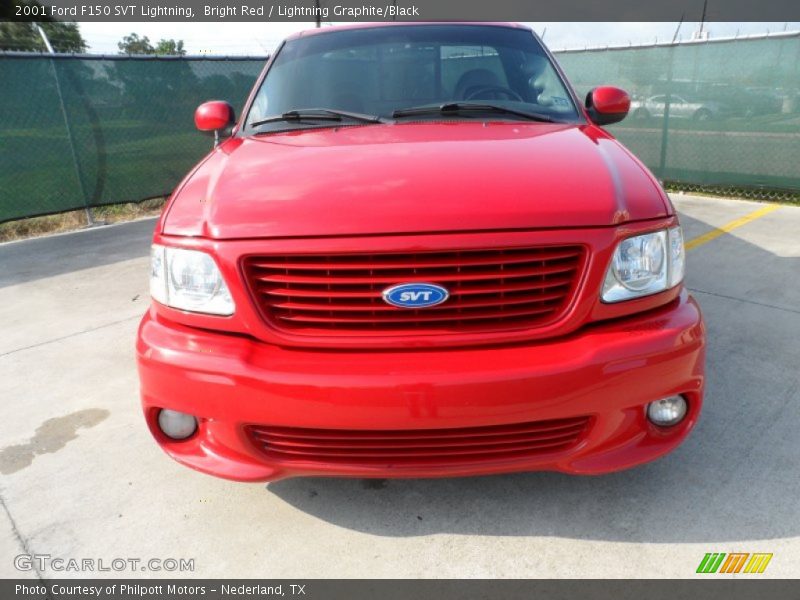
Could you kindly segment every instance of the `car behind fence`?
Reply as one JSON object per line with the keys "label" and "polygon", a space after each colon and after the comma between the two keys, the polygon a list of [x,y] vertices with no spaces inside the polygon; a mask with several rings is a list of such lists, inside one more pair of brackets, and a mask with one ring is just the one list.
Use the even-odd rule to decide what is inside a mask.
{"label": "car behind fence", "polygon": [[[168,194],[190,167],[208,150],[210,141],[195,132],[192,122],[194,108],[205,99],[223,99],[240,108],[267,57],[147,57],[0,53],[0,115],[0,222],[87,207],[136,201]],[[599,83],[627,88],[633,99],[630,117],[609,129],[663,180],[696,189],[734,189],[745,196],[796,197],[800,192],[800,32],[766,36],[635,47],[561,51],[555,55],[581,96]]]}
{"label": "car behind fence", "polygon": [[608,129],[638,156],[660,179],[694,189],[730,189],[747,196],[796,197],[800,191],[800,32],[764,36],[633,47],[557,52],[559,62],[579,94],[583,94],[599,83],[609,83],[626,89],[632,96],[630,117]]}

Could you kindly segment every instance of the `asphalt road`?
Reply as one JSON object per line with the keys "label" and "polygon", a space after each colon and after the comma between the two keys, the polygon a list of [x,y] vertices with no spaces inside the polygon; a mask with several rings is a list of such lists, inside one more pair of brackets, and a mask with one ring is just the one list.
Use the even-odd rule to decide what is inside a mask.
{"label": "asphalt road", "polygon": [[[0,407],[0,500],[0,577],[75,576],[93,573],[15,571],[13,557],[26,552],[77,559],[194,559],[195,571],[183,575],[206,577],[691,577],[706,552],[769,552],[775,555],[762,577],[800,577],[800,437],[800,208],[785,206],[750,221],[689,251],[687,283],[700,301],[709,326],[708,391],[704,414],[690,439],[669,457],[633,470],[600,477],[578,477],[548,473],[437,480],[382,480],[294,479],[266,485],[232,483],[195,473],[170,461],[152,441],[140,415],[133,343],[138,321],[148,302],[146,278],[151,220],[0,246]],[[677,196],[687,239],[695,238],[764,207],[755,203]],[[95,575],[158,576],[166,573],[127,571]]]}

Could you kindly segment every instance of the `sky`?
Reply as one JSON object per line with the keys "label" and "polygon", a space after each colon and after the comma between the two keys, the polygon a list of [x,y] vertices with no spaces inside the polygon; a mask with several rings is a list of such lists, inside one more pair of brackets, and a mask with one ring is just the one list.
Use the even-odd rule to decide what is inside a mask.
{"label": "sky", "polygon": [[[188,54],[241,55],[268,55],[283,38],[294,32],[312,27],[314,23],[253,23],[215,22],[211,23],[137,22],[118,23],[86,22],[78,24],[93,53],[114,54],[118,53],[117,42],[124,36],[134,32],[155,42],[162,38],[183,39]],[[671,41],[676,31],[678,23],[642,23],[628,22],[604,23],[561,22],[557,23],[527,23],[540,35],[544,34],[544,42],[553,50],[613,45],[646,44]],[[712,38],[800,30],[800,22],[712,23],[703,25]],[[678,39],[690,39],[693,32],[698,30],[699,22],[684,22],[678,33]]]}

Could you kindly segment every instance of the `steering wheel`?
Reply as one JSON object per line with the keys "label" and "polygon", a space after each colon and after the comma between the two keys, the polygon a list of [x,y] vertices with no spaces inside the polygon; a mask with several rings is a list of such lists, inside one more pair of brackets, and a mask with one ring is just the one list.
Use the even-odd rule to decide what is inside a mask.
{"label": "steering wheel", "polygon": [[467,96],[464,100],[483,99],[492,99],[494,98],[479,97],[485,94],[501,94],[507,96],[509,99],[524,102],[524,99],[516,92],[508,87],[497,85],[482,85],[480,86],[476,86]]}

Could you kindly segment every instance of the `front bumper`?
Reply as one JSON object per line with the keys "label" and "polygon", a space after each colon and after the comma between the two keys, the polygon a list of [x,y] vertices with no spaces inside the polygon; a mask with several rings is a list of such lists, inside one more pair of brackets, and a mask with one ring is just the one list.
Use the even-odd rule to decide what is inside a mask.
{"label": "front bumper", "polygon": [[[551,469],[576,474],[598,474],[627,468],[659,458],[681,444],[697,421],[703,398],[705,334],[700,310],[693,298],[683,291],[678,299],[663,307],[640,315],[589,326],[567,337],[526,345],[456,349],[392,351],[316,351],[282,348],[239,335],[216,333],[177,325],[148,311],[141,323],[136,344],[142,400],[148,426],[161,447],[177,461],[203,472],[239,481],[267,481],[293,476],[315,475],[369,477],[440,477]],[[403,461],[319,460],[312,455],[300,460],[274,460],[249,435],[248,425],[361,432],[491,427],[589,416],[589,425],[572,446],[523,456],[471,455],[462,459]],[[690,404],[687,418],[669,429],[655,427],[645,419],[646,403],[672,394],[683,394]],[[161,433],[155,421],[161,407],[196,415],[200,423],[197,433],[185,441],[172,441]]]}

